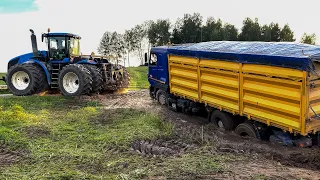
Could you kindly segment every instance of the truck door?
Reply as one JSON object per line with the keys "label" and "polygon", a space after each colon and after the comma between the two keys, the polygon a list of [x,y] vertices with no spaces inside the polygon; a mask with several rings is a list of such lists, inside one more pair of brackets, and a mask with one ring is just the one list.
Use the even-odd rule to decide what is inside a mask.
{"label": "truck door", "polygon": [[157,64],[158,66],[158,61],[157,54],[155,53],[151,53],[149,59],[149,66],[148,79],[153,82],[152,85],[154,82],[158,77],[158,69]]}

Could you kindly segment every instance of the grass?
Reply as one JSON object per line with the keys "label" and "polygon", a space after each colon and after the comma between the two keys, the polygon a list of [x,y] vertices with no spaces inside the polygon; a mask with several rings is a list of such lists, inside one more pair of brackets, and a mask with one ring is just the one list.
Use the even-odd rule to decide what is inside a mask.
{"label": "grass", "polygon": [[[136,140],[149,140],[171,136],[173,132],[173,125],[164,121],[155,115],[148,112],[132,109],[113,109],[105,110],[98,101],[84,101],[69,97],[55,96],[33,96],[21,97],[11,96],[0,99],[0,143],[5,144],[8,149],[24,153],[22,160],[9,166],[0,166],[0,179],[139,179],[151,177],[165,177],[171,179],[185,179],[208,178],[215,174],[226,171],[225,162],[236,158],[218,156],[205,147],[186,153],[181,156],[159,157],[146,157],[130,150],[131,144]],[[147,67],[127,68],[131,75],[131,82],[136,89],[148,88],[147,73]]]}
{"label": "grass", "polygon": [[[0,99],[0,103],[2,107],[0,110],[0,140],[6,144],[11,150],[18,150],[22,149],[29,154],[20,162],[11,166],[7,166],[0,169],[0,179],[22,179],[26,178],[37,179],[51,178],[56,179],[68,179],[99,178],[106,179],[119,177],[122,175],[139,178],[144,173],[140,171],[151,162],[155,163],[157,159],[151,159],[140,156],[136,153],[129,151],[130,146],[133,141],[139,139],[153,139],[159,137],[169,136],[172,132],[172,125],[164,122],[154,115],[143,111],[139,111],[131,109],[104,110],[99,105],[91,106],[91,103],[84,103],[78,102],[71,98],[55,97],[41,97],[34,96],[30,97],[9,97]],[[69,106],[74,103],[78,106]],[[123,164],[128,164],[124,169]]]}
{"label": "grass", "polygon": [[[5,73],[0,73],[0,79],[7,74]],[[4,81],[0,81],[0,85],[5,85],[5,82]]]}
{"label": "grass", "polygon": [[145,89],[149,88],[149,84],[147,75],[148,71],[148,67],[146,66],[142,66],[138,67],[128,67],[127,69],[129,73],[131,78],[130,81],[130,89],[136,90],[137,89]]}
{"label": "grass", "polygon": [[[4,89],[0,89],[0,94],[9,94],[10,92],[9,91],[5,89],[4,91]],[[0,78],[1,78],[7,74],[5,73],[0,73]],[[0,85],[5,85],[7,84],[3,81],[0,81]]]}

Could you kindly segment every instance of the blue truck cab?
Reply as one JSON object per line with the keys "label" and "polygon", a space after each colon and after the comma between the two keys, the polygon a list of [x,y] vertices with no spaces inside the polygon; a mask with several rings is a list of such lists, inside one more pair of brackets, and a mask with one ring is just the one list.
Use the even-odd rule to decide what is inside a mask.
{"label": "blue truck cab", "polygon": [[150,94],[153,98],[157,98],[156,91],[157,93],[159,89],[165,92],[169,91],[169,82],[168,63],[168,59],[167,46],[162,46],[158,47],[155,47],[151,49],[150,56],[147,61],[146,59],[148,66],[148,80],[150,84]]}

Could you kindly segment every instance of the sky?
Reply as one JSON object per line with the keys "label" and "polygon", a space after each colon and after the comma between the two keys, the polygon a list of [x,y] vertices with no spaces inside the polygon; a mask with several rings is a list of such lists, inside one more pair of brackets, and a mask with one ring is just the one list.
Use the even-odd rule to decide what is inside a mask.
{"label": "sky", "polygon": [[[117,31],[121,33],[134,26],[147,20],[169,19],[174,23],[178,17],[182,17],[186,13],[191,13],[198,12],[203,16],[205,21],[207,17],[211,16],[217,19],[221,18],[223,22],[234,24],[239,30],[245,17],[253,18],[257,17],[260,24],[268,24],[272,22],[277,22],[282,26],[288,23],[295,34],[295,38],[299,41],[304,32],[310,33],[314,33],[319,37],[316,43],[320,44],[320,25],[318,20],[319,14],[318,6],[319,8],[320,1],[314,0],[240,0],[200,0],[194,1],[184,0],[163,0],[159,1],[137,0],[28,0],[0,0],[0,51],[2,55],[0,62],[0,72],[6,72],[7,62],[11,59],[17,56],[31,51],[30,33],[29,29],[33,29],[38,37],[38,45],[39,49],[46,49],[45,44],[40,41],[41,33],[45,33],[49,27],[52,32],[68,32],[80,35],[82,37],[81,44],[81,50],[83,54],[89,54],[97,51],[97,47],[102,36],[105,31]],[[135,58],[131,58],[130,65],[137,65],[140,63]]]}

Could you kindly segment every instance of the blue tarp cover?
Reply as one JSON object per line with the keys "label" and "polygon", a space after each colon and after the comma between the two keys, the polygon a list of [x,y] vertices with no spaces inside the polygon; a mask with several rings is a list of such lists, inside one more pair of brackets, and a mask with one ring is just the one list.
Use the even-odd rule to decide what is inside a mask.
{"label": "blue tarp cover", "polygon": [[311,60],[309,56],[319,56],[320,52],[320,46],[304,44],[300,43],[288,42],[250,42],[228,41],[213,41],[209,42],[205,42],[193,44],[180,45],[168,47],[167,51],[169,54],[193,57],[209,59],[216,59],[239,62],[243,63],[258,64],[286,67],[297,69],[306,70],[308,71],[311,66]]}

